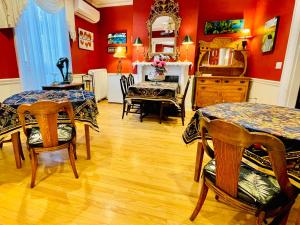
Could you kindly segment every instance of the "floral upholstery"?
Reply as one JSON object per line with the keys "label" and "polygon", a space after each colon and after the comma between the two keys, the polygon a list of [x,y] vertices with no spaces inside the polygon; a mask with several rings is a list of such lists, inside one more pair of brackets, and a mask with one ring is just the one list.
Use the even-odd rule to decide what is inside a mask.
{"label": "floral upholstery", "polygon": [[[253,169],[245,164],[241,163],[239,180],[238,183],[238,197],[240,200],[258,207],[265,205],[272,200],[275,196],[277,197],[280,193],[280,188],[276,178]],[[215,182],[215,176],[216,178],[215,170],[216,172],[215,160],[213,159],[206,164],[204,168],[204,172],[207,178],[213,182]]]}
{"label": "floral upholstery", "polygon": [[[75,130],[74,127],[71,126],[71,124],[58,124],[58,138],[59,144],[70,141],[75,134]],[[28,144],[34,146],[42,146],[43,141],[42,138],[39,127],[32,127],[34,128],[27,129],[28,137]]]}

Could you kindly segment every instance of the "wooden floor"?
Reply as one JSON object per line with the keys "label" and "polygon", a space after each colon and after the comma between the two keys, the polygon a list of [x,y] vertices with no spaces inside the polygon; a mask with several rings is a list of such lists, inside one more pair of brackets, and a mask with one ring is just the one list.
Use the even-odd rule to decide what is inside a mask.
{"label": "wooden floor", "polygon": [[[28,154],[24,144],[23,144],[26,160],[23,168],[16,170],[11,143],[6,143],[0,153],[0,224],[78,224],[151,225],[199,224],[204,225],[222,225],[255,224],[254,216],[245,214],[220,202],[215,201],[214,196],[210,191],[200,214],[193,223],[188,219],[196,203],[199,189],[199,184],[193,181],[193,177],[196,148],[196,144],[186,146],[181,139],[181,135],[184,129],[179,118],[169,118],[160,125],[157,118],[145,118],[144,122],[140,123],[137,115],[130,115],[121,120],[121,104],[99,103],[100,114],[98,120],[101,130],[100,134],[91,130],[91,145],[92,157],[90,161],[86,160],[83,126],[78,124],[78,159],[76,163],[80,178],[75,180],[65,151],[41,155],[36,185],[34,189],[29,188],[31,171]],[[300,207],[300,201],[299,197],[291,212],[288,224],[294,224]],[[187,123],[193,112],[187,114]]]}

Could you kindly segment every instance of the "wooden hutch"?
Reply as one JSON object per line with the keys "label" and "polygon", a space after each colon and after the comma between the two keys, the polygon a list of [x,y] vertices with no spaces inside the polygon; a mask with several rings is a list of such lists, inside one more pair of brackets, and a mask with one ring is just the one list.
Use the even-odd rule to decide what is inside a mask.
{"label": "wooden hutch", "polygon": [[212,42],[200,41],[199,57],[197,66],[197,70],[194,84],[195,91],[193,107],[194,109],[218,103],[227,102],[241,102],[246,100],[248,93],[250,78],[244,76],[247,69],[247,51],[242,48],[241,40],[234,41],[230,38],[214,38]]}

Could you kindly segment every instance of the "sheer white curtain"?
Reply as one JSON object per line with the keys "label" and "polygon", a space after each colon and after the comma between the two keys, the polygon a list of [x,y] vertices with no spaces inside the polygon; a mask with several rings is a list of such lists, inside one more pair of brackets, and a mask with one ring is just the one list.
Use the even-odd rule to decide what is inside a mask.
{"label": "sheer white curtain", "polygon": [[27,0],[0,0],[0,28],[8,28],[15,27],[22,12],[27,3]]}
{"label": "sheer white curtain", "polygon": [[35,2],[34,0],[28,0],[28,4],[21,17],[15,30],[16,38],[18,63],[24,90],[32,90],[41,89],[41,85],[49,85],[54,81],[54,77],[56,77],[56,81],[62,81],[62,78],[56,65],[57,60],[61,57],[68,57],[70,60],[70,71],[72,71],[71,66],[71,61],[69,37],[65,16],[65,11],[63,7],[55,13],[49,13],[40,8]]}

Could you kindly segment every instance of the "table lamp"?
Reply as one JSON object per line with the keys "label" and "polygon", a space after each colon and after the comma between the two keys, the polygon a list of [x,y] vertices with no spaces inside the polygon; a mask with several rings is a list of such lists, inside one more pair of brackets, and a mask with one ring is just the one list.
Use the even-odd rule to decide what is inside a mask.
{"label": "table lamp", "polygon": [[143,46],[141,39],[138,37],[134,40],[133,46],[137,47],[136,48],[137,60],[138,63],[139,61],[139,47],[142,46]]}
{"label": "table lamp", "polygon": [[251,34],[250,29],[247,28],[243,29],[242,29],[241,33],[244,35],[240,38],[244,39],[242,41],[242,45],[243,49],[246,49],[247,43],[247,39],[248,39],[252,37]]}
{"label": "table lamp", "polygon": [[122,73],[122,58],[126,58],[126,47],[118,46],[116,49],[116,50],[113,56],[114,56],[114,57],[119,59],[117,69],[117,73],[120,74]]}
{"label": "table lamp", "polygon": [[184,44],[186,48],[185,47],[186,53],[186,58],[185,60],[187,63],[188,59],[188,55],[189,45],[193,44],[193,42],[191,38],[191,36],[187,35],[184,37],[183,43],[182,41],[183,46]]}

